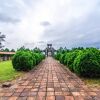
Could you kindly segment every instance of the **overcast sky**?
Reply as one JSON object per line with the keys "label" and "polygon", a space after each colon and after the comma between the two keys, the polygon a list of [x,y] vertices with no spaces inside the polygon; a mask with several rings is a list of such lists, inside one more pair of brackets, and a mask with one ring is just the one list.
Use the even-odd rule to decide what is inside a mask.
{"label": "overcast sky", "polygon": [[86,46],[100,47],[100,0],[0,0],[0,31],[7,36],[6,37],[5,47],[12,48],[19,48],[19,47],[24,45],[27,47],[33,48],[36,46],[42,47],[44,48],[48,42],[53,44],[55,48],[60,46],[69,48],[74,47],[81,46],[88,47]]}

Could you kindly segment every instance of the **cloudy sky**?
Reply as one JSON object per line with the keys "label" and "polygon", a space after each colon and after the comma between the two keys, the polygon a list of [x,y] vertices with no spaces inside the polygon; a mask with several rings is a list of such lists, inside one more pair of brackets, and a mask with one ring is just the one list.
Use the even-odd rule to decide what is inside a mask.
{"label": "cloudy sky", "polygon": [[0,0],[0,31],[7,36],[6,37],[5,47],[12,48],[19,48],[19,47],[24,45],[27,47],[34,48],[32,47],[38,46],[42,48],[44,48],[45,47],[47,43],[52,43],[55,48],[60,47],[60,46],[69,48],[73,47],[82,46],[87,47],[89,46],[100,47],[100,0]]}

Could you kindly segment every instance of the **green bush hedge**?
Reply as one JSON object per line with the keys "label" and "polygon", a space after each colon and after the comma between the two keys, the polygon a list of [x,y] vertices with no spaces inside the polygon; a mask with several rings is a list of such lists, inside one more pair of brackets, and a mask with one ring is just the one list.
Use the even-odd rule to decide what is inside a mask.
{"label": "green bush hedge", "polygon": [[57,53],[55,56],[56,59],[59,60],[61,55],[61,53]]}
{"label": "green bush hedge", "polygon": [[68,58],[67,61],[67,65],[71,71],[75,71],[73,69],[73,65],[74,61],[77,56],[79,52],[79,51],[76,50],[73,52],[68,53],[67,58]]}
{"label": "green bush hedge", "polygon": [[84,51],[86,52],[81,52],[76,58],[74,61],[74,67],[73,68],[75,73],[76,73],[81,76],[90,77],[100,77],[100,66],[99,61],[96,56],[95,53],[94,53],[90,51]]}
{"label": "green bush hedge", "polygon": [[83,49],[78,48],[78,49],[76,48],[74,49],[73,49],[67,52],[66,50],[65,53],[63,53],[59,51],[58,52],[55,56],[55,58],[61,62],[61,63],[66,65],[70,70],[76,73],[81,76],[88,77],[100,77],[100,50],[99,50],[95,48],[87,48],[85,49],[81,48]]}
{"label": "green bush hedge", "polygon": [[43,54],[39,53],[37,53],[27,50],[19,50],[21,51],[16,51],[18,52],[14,55],[12,60],[13,68],[18,71],[28,71],[32,69],[35,65],[39,64],[42,60],[43,59],[45,58]]}

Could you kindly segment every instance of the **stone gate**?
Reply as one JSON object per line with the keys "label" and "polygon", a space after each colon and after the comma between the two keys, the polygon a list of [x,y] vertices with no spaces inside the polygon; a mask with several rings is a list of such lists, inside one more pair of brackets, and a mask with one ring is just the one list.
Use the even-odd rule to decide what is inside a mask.
{"label": "stone gate", "polygon": [[56,51],[52,46],[52,44],[47,44],[47,46],[45,50],[44,51],[46,56],[53,56],[55,51]]}

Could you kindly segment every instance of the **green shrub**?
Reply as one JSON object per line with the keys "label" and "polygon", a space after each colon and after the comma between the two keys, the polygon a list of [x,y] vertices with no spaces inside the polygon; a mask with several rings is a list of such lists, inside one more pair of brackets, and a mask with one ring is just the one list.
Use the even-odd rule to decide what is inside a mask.
{"label": "green shrub", "polygon": [[76,50],[73,52],[68,53],[67,58],[68,58],[67,61],[67,68],[68,66],[70,70],[73,71],[73,64],[75,59],[78,55],[78,52],[80,51]]}
{"label": "green shrub", "polygon": [[[13,56],[12,62],[14,69],[18,70],[18,71],[28,71],[32,69],[34,64],[33,63],[35,63],[35,60],[33,60],[33,58],[30,52],[27,51],[26,53],[25,51],[19,51]],[[34,62],[33,62],[34,61]]]}
{"label": "green shrub", "polygon": [[35,57],[36,61],[36,65],[40,63],[42,60],[43,59],[45,59],[45,55],[41,53],[34,53],[33,51],[33,56]]}
{"label": "green shrub", "polygon": [[61,54],[59,60],[61,61],[59,62],[63,64],[63,58],[64,54]]}
{"label": "green shrub", "polygon": [[45,59],[45,55],[44,54],[40,54],[42,55],[42,59]]}
{"label": "green shrub", "polygon": [[87,51],[80,52],[76,59],[75,59],[74,63],[74,67],[72,68],[74,68],[74,72],[81,76],[90,77],[100,77],[100,68],[99,59],[97,59],[96,54],[97,53],[90,51],[92,50],[85,50]]}
{"label": "green shrub", "polygon": [[60,59],[59,57],[60,63],[64,64],[64,62],[67,52],[66,52],[62,54],[60,54]]}
{"label": "green shrub", "polygon": [[55,56],[55,59],[59,60],[61,55],[61,53],[57,53]]}
{"label": "green shrub", "polygon": [[13,68],[17,70],[18,71],[28,71],[32,69],[35,65],[39,64],[42,60],[43,59],[46,57],[41,53],[35,53],[29,50],[18,50],[16,54],[14,56],[12,60]]}
{"label": "green shrub", "polygon": [[85,49],[81,47],[82,48],[75,48],[71,50],[62,52],[62,50],[58,50],[55,56],[55,58],[61,62],[63,64],[67,65],[68,68],[72,71],[76,73],[81,76],[90,77],[100,77],[100,50],[95,48],[87,48]]}
{"label": "green shrub", "polygon": [[36,66],[39,62],[40,64],[41,58],[40,60],[40,55],[37,53],[33,53],[34,56],[36,60]]}
{"label": "green shrub", "polygon": [[64,54],[62,58],[62,62],[65,66],[65,58],[67,54],[67,52],[65,53]]}
{"label": "green shrub", "polygon": [[100,65],[100,59],[99,61],[100,57],[100,50],[99,50],[95,48],[88,48],[84,51],[93,52],[91,53],[95,54],[95,56],[97,59]]}
{"label": "green shrub", "polygon": [[67,65],[69,53],[71,52],[69,52],[65,54],[64,61],[64,65]]}

